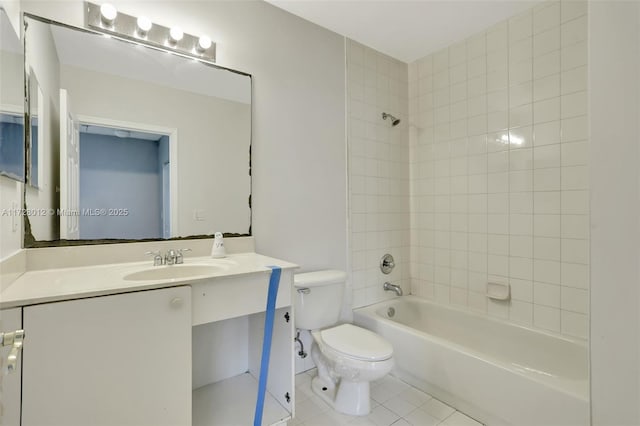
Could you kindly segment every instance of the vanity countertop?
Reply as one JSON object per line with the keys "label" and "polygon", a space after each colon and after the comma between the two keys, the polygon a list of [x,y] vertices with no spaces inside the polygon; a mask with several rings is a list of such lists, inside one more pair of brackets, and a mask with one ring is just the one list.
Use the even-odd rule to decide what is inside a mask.
{"label": "vanity countertop", "polygon": [[[57,301],[75,299],[182,285],[189,285],[221,278],[238,276],[256,273],[268,274],[271,270],[268,266],[278,266],[285,270],[298,268],[297,265],[277,259],[253,253],[229,254],[225,259],[213,259],[209,257],[185,257],[183,265],[169,266],[152,266],[152,262],[148,261],[41,270],[27,271],[0,293],[0,309]],[[179,268],[183,266],[221,266],[213,272],[203,275],[185,278],[131,280],[124,278],[128,275],[150,270],[155,272],[155,268]]]}

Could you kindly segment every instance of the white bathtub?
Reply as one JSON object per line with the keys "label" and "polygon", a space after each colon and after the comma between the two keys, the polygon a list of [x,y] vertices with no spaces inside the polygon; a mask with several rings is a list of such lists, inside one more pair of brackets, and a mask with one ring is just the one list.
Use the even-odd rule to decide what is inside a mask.
{"label": "white bathtub", "polygon": [[391,342],[394,348],[395,367],[393,375],[429,393],[488,425],[544,426],[589,424],[588,377],[587,345],[583,342],[561,337],[436,304],[414,296],[405,296],[390,301],[354,310],[354,322],[379,334]]}

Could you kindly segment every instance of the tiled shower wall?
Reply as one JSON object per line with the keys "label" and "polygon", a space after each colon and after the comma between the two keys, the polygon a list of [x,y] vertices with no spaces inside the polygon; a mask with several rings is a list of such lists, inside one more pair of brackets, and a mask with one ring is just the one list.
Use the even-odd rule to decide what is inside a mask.
{"label": "tiled shower wall", "polygon": [[[393,293],[383,292],[383,282],[388,281],[401,286],[407,294],[410,288],[409,271],[409,202],[408,79],[407,64],[382,54],[348,39],[346,48],[348,132],[350,237],[352,307],[359,307],[393,297]],[[379,267],[380,259],[386,253],[391,253],[395,259],[396,267],[390,275],[383,275]],[[382,120],[382,112],[387,112],[401,119],[401,123],[393,127],[388,119]]]}
{"label": "tiled shower wall", "polygon": [[[413,294],[477,312],[568,335],[586,338],[588,333],[589,245],[589,210],[587,96],[587,2],[577,1],[541,3],[533,9],[409,65],[411,201],[411,290]],[[487,281],[511,284],[511,301],[488,300],[485,291]],[[369,242],[359,240],[355,254]],[[368,207],[368,198],[357,203],[358,207]],[[359,171],[376,172],[372,165]]]}

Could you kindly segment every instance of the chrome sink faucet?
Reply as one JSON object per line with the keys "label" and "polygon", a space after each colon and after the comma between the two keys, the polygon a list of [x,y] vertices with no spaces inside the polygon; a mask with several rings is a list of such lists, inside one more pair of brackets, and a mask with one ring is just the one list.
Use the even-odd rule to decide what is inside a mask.
{"label": "chrome sink faucet", "polygon": [[164,259],[165,265],[172,265],[177,263],[178,254],[176,253],[178,252],[173,249],[169,249],[165,255]]}
{"label": "chrome sink faucet", "polygon": [[190,251],[192,250],[187,248],[188,249],[177,249],[179,250],[170,249],[165,256],[164,261],[165,259],[165,264],[168,265],[183,264],[184,262],[184,257],[183,252]]}
{"label": "chrome sink faucet", "polygon": [[183,264],[184,262],[184,256],[183,252],[191,251],[190,247],[185,249],[178,249],[177,252],[175,263],[176,264]]}
{"label": "chrome sink faucet", "polygon": [[153,259],[154,263],[152,264],[155,266],[160,266],[164,264],[164,259],[160,251],[148,251],[144,254],[154,256]]}
{"label": "chrome sink faucet", "polygon": [[145,253],[148,255],[152,255],[154,261],[153,265],[156,266],[168,265],[183,264],[184,262],[184,256],[183,252],[191,251],[191,249],[188,248],[184,249],[179,249],[175,250],[170,248],[164,256],[163,256],[160,251],[149,251]]}
{"label": "chrome sink faucet", "polygon": [[385,282],[383,286],[383,289],[386,291],[394,291],[398,297],[403,295],[403,292],[400,286],[398,285],[391,284],[390,282]]}

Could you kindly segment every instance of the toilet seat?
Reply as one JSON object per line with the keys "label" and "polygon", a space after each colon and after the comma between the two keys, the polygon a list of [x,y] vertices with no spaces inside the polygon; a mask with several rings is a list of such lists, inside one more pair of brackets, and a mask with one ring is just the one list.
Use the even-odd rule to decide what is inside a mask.
{"label": "toilet seat", "polygon": [[348,358],[364,361],[374,362],[387,360],[391,358],[393,354],[393,348],[390,343],[376,334],[368,330],[349,324],[345,324],[320,331],[320,336],[326,348],[338,354]]}

